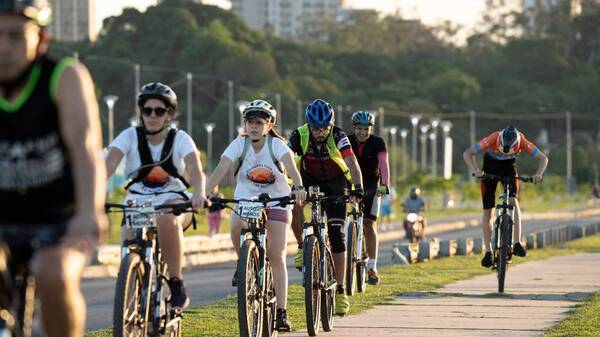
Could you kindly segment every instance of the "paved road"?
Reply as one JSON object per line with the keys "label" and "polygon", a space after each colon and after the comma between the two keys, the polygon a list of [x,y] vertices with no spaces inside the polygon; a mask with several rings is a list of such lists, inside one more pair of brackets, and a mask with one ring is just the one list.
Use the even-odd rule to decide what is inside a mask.
{"label": "paved road", "polygon": [[[506,296],[496,296],[497,282],[495,274],[491,274],[453,283],[440,289],[435,293],[414,293],[399,297],[388,305],[377,306],[360,314],[336,320],[333,333],[320,333],[319,336],[342,337],[360,336],[365,337],[375,336],[380,337],[396,336],[417,337],[439,336],[486,337],[503,336],[526,337],[538,336],[568,315],[580,301],[591,296],[593,292],[600,290],[600,254],[578,254],[553,258],[512,266],[507,276]],[[306,336],[305,330],[284,335],[288,337]],[[597,336],[596,332],[589,331],[590,335]]]}
{"label": "paved road", "polygon": [[[232,262],[220,264],[203,266],[185,270],[184,275],[189,294],[192,300],[192,306],[207,304],[234,294],[235,289],[229,286],[236,265]],[[112,314],[115,278],[103,278],[99,279],[85,279],[82,286],[88,307],[87,330],[92,331],[108,327],[112,324]],[[475,237],[480,235],[480,228],[470,228],[465,230],[441,233],[434,235],[442,239],[454,239],[464,237]],[[381,242],[380,247],[379,265],[389,264],[391,260],[391,246],[399,241]],[[538,220],[534,221],[524,221],[524,233],[540,228],[551,226],[557,224],[558,220]],[[301,273],[289,267],[289,281],[296,283],[301,282]],[[575,220],[568,220],[572,224],[584,224],[594,221],[600,221],[600,217],[591,217]],[[293,266],[293,256],[288,256],[288,266]]]}

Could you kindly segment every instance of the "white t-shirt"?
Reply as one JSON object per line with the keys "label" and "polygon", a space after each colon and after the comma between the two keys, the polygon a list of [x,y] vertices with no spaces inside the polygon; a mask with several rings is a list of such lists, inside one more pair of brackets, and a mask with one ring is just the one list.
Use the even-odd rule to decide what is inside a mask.
{"label": "white t-shirt", "polygon": [[[162,193],[172,191],[182,192],[186,190],[185,186],[179,179],[169,176],[161,167],[157,166],[153,170],[144,181],[136,183],[130,186],[129,190],[133,192],[144,193]],[[125,155],[125,173],[128,178],[133,178],[137,175],[137,170],[141,165],[141,161],[138,149],[137,131],[133,126],[120,133],[110,146],[119,150]],[[184,158],[189,154],[197,151],[195,144],[190,136],[182,130],[178,130],[175,136],[172,151],[173,151],[172,160],[179,174],[183,175],[185,171],[185,165]],[[160,160],[162,150],[164,145],[164,141],[156,145],[149,143],[150,152],[152,157],[155,162]]]}
{"label": "white t-shirt", "polygon": [[[257,153],[250,144],[237,176],[236,188],[234,194],[235,198],[250,198],[255,197],[263,193],[267,193],[272,197],[281,197],[289,195],[291,192],[285,173],[281,173],[273,161],[266,140],[263,146]],[[237,161],[242,154],[245,141],[241,135],[230,144],[222,155],[233,161],[234,168],[237,168]],[[280,161],[284,155],[288,153],[291,155],[291,150],[284,141],[278,138],[274,137],[272,141],[272,150],[275,157]]]}

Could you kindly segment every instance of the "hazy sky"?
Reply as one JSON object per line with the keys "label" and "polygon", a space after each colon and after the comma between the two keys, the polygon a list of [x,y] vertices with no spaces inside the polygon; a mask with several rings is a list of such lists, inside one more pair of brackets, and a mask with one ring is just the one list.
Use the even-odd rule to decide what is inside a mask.
{"label": "hazy sky", "polygon": [[[349,3],[356,8],[373,8],[386,13],[392,13],[399,9],[403,15],[408,18],[418,18],[427,23],[433,23],[446,20],[450,20],[464,25],[468,27],[478,22],[481,16],[481,12],[485,7],[485,0],[349,0]],[[155,4],[157,0],[96,0],[97,14],[97,21],[98,29],[100,28],[103,18],[113,15],[118,15],[121,11],[123,7],[135,7],[142,10],[149,5]],[[229,6],[229,1],[225,0],[204,0],[205,3],[221,4],[224,6]]]}

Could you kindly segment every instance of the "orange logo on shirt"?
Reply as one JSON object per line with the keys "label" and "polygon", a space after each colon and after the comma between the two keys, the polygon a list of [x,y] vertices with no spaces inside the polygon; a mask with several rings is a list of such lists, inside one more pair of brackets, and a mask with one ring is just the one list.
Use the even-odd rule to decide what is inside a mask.
{"label": "orange logo on shirt", "polygon": [[270,168],[265,166],[257,166],[252,168],[248,171],[247,176],[249,180],[255,183],[262,184],[273,184],[275,181],[275,176]]}
{"label": "orange logo on shirt", "polygon": [[162,167],[158,166],[154,166],[144,180],[144,185],[151,187],[157,187],[163,185],[169,181],[169,175]]}

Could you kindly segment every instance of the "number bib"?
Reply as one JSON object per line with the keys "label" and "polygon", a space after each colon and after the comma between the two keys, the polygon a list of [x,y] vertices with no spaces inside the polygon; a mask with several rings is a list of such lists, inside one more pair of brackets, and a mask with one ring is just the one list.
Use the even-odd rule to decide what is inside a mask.
{"label": "number bib", "polygon": [[145,228],[152,228],[156,227],[156,216],[155,211],[153,207],[145,207],[134,210],[136,211],[127,211],[125,217],[125,226],[130,229]]}
{"label": "number bib", "polygon": [[250,219],[260,219],[264,208],[263,204],[259,202],[252,202],[244,201],[239,203],[238,212],[241,218]]}

